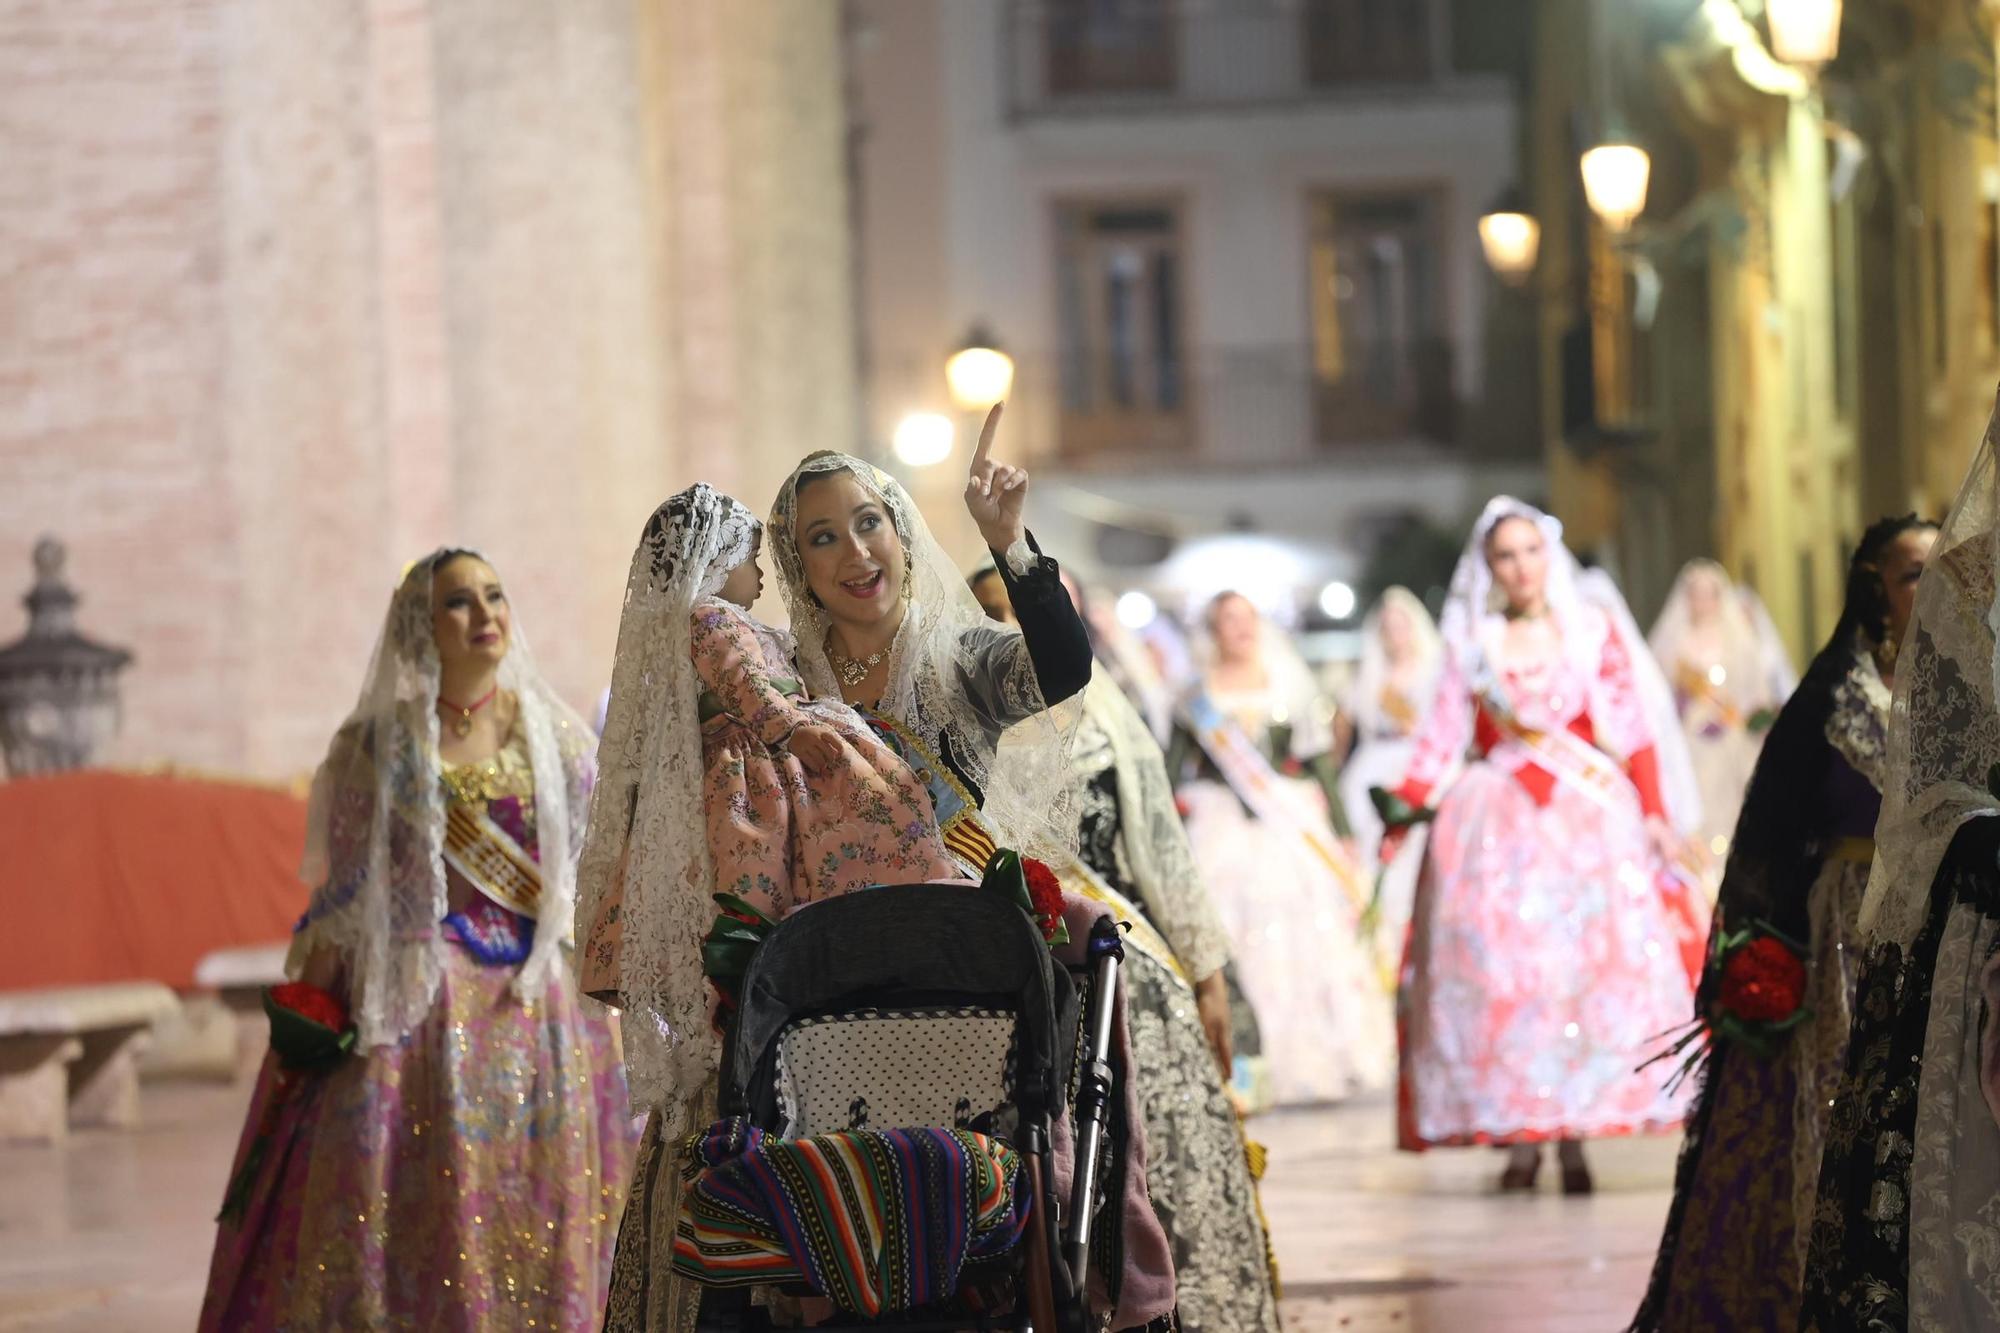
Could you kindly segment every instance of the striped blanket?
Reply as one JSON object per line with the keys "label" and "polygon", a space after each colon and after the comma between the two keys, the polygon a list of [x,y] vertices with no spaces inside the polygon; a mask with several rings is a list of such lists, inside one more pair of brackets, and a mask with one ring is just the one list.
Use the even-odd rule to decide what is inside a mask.
{"label": "striped blanket", "polygon": [[955,1294],[965,1264],[1009,1253],[1025,1235],[1031,1199],[1021,1161],[1010,1145],[977,1133],[941,1128],[848,1131],[797,1140],[771,1137],[739,1117],[722,1120],[689,1144],[672,1260],[677,1273],[708,1286],[802,1283],[851,1313],[869,1316],[930,1305]]}

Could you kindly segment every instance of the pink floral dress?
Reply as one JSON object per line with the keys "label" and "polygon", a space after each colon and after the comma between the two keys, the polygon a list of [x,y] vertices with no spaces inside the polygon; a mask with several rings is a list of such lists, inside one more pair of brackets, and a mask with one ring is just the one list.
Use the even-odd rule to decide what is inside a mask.
{"label": "pink floral dress", "polygon": [[[878,884],[954,881],[965,875],[939,838],[930,797],[909,767],[846,704],[811,699],[792,673],[787,640],[731,603],[712,598],[698,602],[692,616],[691,657],[701,679],[704,815],[716,891],[738,894],[778,918],[805,904]],[[581,967],[581,987],[594,995],[617,990],[622,888],[608,896],[588,934]],[[850,746],[844,767],[810,775],[784,745],[793,732],[808,721],[831,726]]]}
{"label": "pink floral dress", "polygon": [[1654,740],[1637,696],[1630,658],[1617,634],[1595,625],[1564,628],[1566,633],[1595,631],[1603,646],[1593,677],[1563,657],[1527,670],[1496,668],[1487,657],[1476,681],[1449,665],[1399,795],[1419,806],[1469,749],[1465,770],[1439,799],[1417,892],[1400,998],[1399,1142],[1408,1150],[1446,1144],[1526,1142],[1668,1131],[1680,1123],[1691,1089],[1665,1090],[1666,1067],[1638,1068],[1661,1047],[1660,1036],[1692,1017],[1692,974],[1706,930],[1706,896],[1657,862],[1644,820],[1663,811]]}

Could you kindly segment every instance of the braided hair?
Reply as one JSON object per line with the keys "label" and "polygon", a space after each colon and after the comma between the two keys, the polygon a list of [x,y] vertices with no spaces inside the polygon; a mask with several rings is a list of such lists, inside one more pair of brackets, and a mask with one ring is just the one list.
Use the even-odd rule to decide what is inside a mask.
{"label": "braided hair", "polygon": [[1843,613],[1828,645],[1844,645],[1856,631],[1866,635],[1872,644],[1879,645],[1887,638],[1888,597],[1882,576],[1882,562],[1892,544],[1907,532],[1938,531],[1938,523],[1910,514],[1879,519],[1866,530],[1850,559],[1846,580]]}

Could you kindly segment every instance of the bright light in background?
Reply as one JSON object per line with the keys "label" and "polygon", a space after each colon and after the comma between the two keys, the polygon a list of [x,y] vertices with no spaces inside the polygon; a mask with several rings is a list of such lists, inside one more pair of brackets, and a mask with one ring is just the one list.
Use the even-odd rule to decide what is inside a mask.
{"label": "bright light in background", "polygon": [[1199,611],[1217,594],[1227,591],[1239,592],[1266,614],[1274,617],[1282,624],[1296,623],[1299,593],[1318,582],[1309,573],[1306,557],[1298,547],[1281,539],[1261,535],[1231,534],[1188,541],[1179,547],[1160,570],[1158,583],[1185,589],[1189,609]]}
{"label": "bright light in background", "polygon": [[1591,208],[1612,231],[1626,231],[1645,209],[1650,173],[1650,157],[1643,148],[1627,143],[1606,143],[1592,148],[1582,155],[1581,168],[1587,200]]}
{"label": "bright light in background", "polygon": [[1158,613],[1157,605],[1152,598],[1142,591],[1132,590],[1121,595],[1117,600],[1115,610],[1119,622],[1127,628],[1135,631],[1143,629],[1154,621]]}
{"label": "bright light in background", "polygon": [[1012,359],[1000,350],[989,345],[978,344],[964,347],[948,359],[946,366],[947,384],[954,402],[962,411],[982,411],[1005,399],[1011,389],[1015,371]]}
{"label": "bright light in background", "polygon": [[951,454],[954,442],[955,429],[950,419],[940,413],[917,412],[906,415],[896,426],[892,439],[892,447],[899,460],[912,467],[927,467],[941,462]]}
{"label": "bright light in background", "polygon": [[1354,589],[1347,583],[1337,580],[1327,583],[1320,593],[1318,601],[1321,611],[1330,619],[1338,621],[1345,620],[1352,616],[1357,606],[1357,597]]}
{"label": "bright light in background", "polygon": [[1838,52],[1841,32],[1842,0],[1770,0],[1766,7],[1774,55],[1780,60],[1814,69],[1834,59]]}

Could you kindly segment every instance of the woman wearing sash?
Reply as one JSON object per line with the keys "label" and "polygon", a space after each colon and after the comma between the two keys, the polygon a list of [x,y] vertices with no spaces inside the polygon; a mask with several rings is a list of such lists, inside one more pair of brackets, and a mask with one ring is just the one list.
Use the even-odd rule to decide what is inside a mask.
{"label": "woman wearing sash", "polygon": [[[1447,656],[1438,692],[1399,795],[1412,808],[1436,802],[1412,923],[1401,992],[1400,1145],[1409,1150],[1473,1143],[1513,1145],[1502,1189],[1532,1189],[1544,1141],[1560,1142],[1565,1192],[1591,1190],[1581,1139],[1672,1130],[1682,1118],[1685,1097],[1664,1091],[1659,1069],[1639,1070],[1660,1034],[1687,1021],[1706,928],[1706,895],[1672,865],[1699,815],[1670,699],[1617,592],[1601,576],[1584,574],[1562,544],[1560,523],[1520,501],[1500,496],[1487,505],[1456,568],[1442,623]],[[1405,835],[1401,828],[1384,839],[1385,860]]]}
{"label": "woman wearing sash", "polygon": [[237,1154],[238,1180],[219,1230],[200,1327],[210,1329],[589,1327],[600,1309],[634,1144],[615,1029],[582,1007],[568,978],[575,866],[592,776],[590,732],[536,673],[496,573],[477,553],[446,549],[415,563],[394,594],[363,693],[313,780],[304,876],[315,889],[293,944],[288,971],[340,999],[357,1030],[355,1050],[326,1072],[289,1073],[267,1055]]}
{"label": "woman wearing sash", "polygon": [[1650,650],[1671,684],[1683,734],[1690,754],[1704,815],[1697,840],[1718,867],[1722,866],[1766,728],[1796,683],[1789,660],[1754,593],[1733,583],[1721,565],[1700,558],[1683,567],[1649,636]]}
{"label": "woman wearing sash", "polygon": [[1915,598],[1909,628],[1895,662],[1887,761],[1875,852],[1860,915],[1862,949],[1847,1060],[1831,1113],[1812,1224],[1799,1327],[1819,1333],[1871,1328],[1962,1333],[2000,1325],[2000,868],[2000,653],[2000,472],[1996,472],[1997,416],[1912,590],[1908,560],[1884,561],[1901,575],[1891,595]]}
{"label": "woman wearing sash", "polygon": [[[1193,987],[1196,1023],[1188,1020],[1188,992],[1163,968],[1139,964],[1127,973],[1127,1009],[1135,1064],[1150,1072],[1144,1090],[1149,1191],[1172,1243],[1180,1321],[1186,1330],[1276,1330],[1278,1324],[1266,1232],[1240,1126],[1226,1087],[1233,1039],[1230,1001],[1224,975],[1230,947],[1223,923],[1194,863],[1158,743],[1140,713],[1109,673],[1099,671],[1085,688],[1073,756],[1081,787],[1079,854],[1085,864],[1146,916],[1167,942]],[[968,581],[983,608],[997,621],[1014,624],[1011,604],[997,570],[985,569]],[[1079,612],[1092,624],[1085,601],[1064,575]]]}
{"label": "woman wearing sash", "polygon": [[[1384,827],[1370,790],[1397,786],[1407,771],[1420,723],[1434,696],[1442,658],[1442,643],[1430,614],[1419,599],[1404,587],[1389,587],[1363,622],[1361,658],[1347,706],[1336,721],[1351,746],[1337,785],[1350,828],[1354,829],[1357,859],[1364,866],[1376,864]],[[1410,840],[1383,874],[1375,909],[1380,950],[1390,961],[1400,957],[1421,861],[1421,838]]]}
{"label": "woman wearing sash", "polygon": [[[1829,1107],[1843,1067],[1857,958],[1856,919],[1867,880],[1886,760],[1893,649],[1906,632],[1916,582],[1936,528],[1912,516],[1882,520],[1869,529],[1850,559],[1843,617],[1770,729],[1749,788],[1721,886],[1713,934],[1719,938],[1771,935],[1805,948],[1804,1020],[1763,1048],[1711,1030],[1683,1143],[1675,1191],[1648,1293],[1632,1325],[1634,1332],[1756,1328],[1781,1333],[1794,1327]],[[1724,967],[1712,957],[1700,988],[1703,1001],[1712,1005],[1722,990]]]}
{"label": "woman wearing sash", "polygon": [[1231,939],[1235,973],[1255,1017],[1261,1050],[1256,1057],[1239,1058],[1238,1076],[1252,1108],[1331,1101],[1389,1085],[1393,1071],[1393,1025],[1384,967],[1364,926],[1371,890],[1332,822],[1338,807],[1329,800],[1332,730],[1310,672],[1273,625],[1240,593],[1223,593],[1208,607],[1201,682],[1184,700],[1173,762],[1198,870],[1216,899]]}

